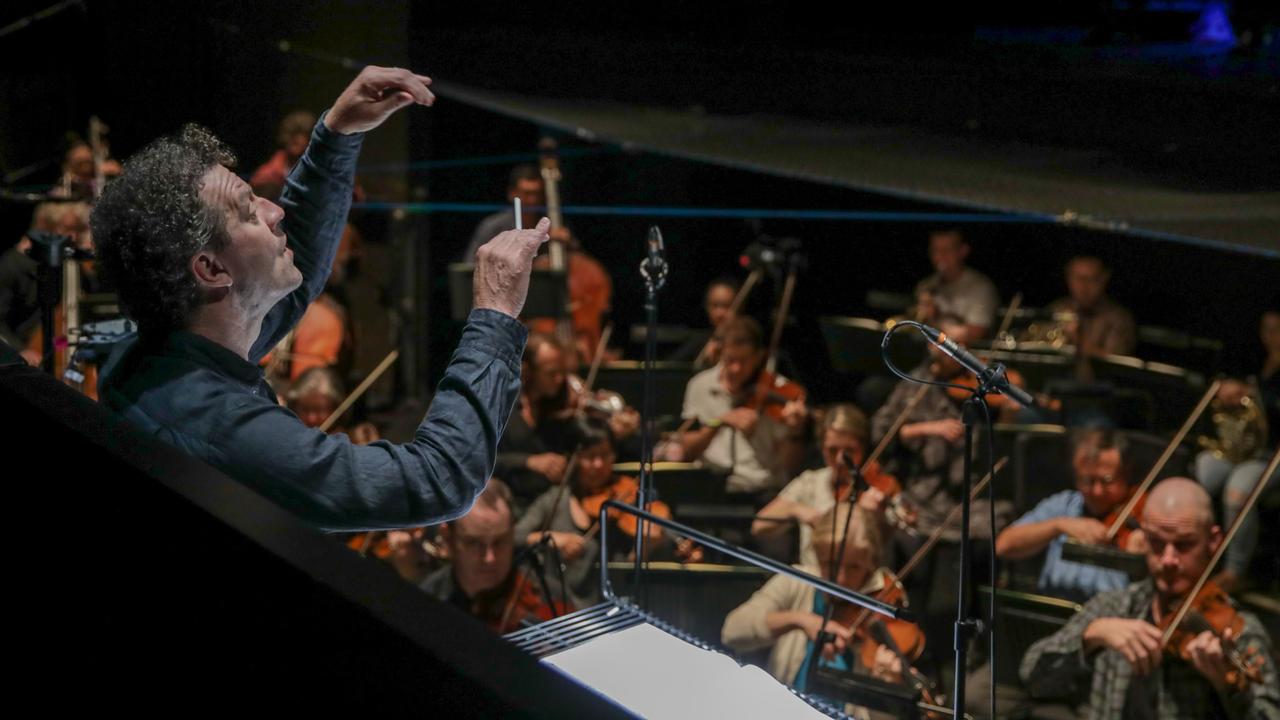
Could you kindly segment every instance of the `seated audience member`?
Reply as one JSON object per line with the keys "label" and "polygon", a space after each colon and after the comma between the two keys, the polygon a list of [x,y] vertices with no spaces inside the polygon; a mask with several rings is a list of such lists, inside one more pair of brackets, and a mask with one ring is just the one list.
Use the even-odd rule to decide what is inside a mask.
{"label": "seated audience member", "polygon": [[560,589],[554,585],[554,570],[520,571],[515,560],[516,544],[510,490],[499,480],[491,479],[471,510],[462,517],[440,526],[440,532],[451,562],[426,578],[419,587],[437,599],[453,605],[502,634],[564,614],[568,608],[562,601]]}
{"label": "seated audience member", "polygon": [[1136,327],[1132,314],[1105,294],[1111,272],[1098,257],[1080,256],[1068,261],[1065,271],[1068,296],[1050,304],[1050,310],[1056,314],[1067,314],[1075,319],[1066,322],[1064,329],[1068,343],[1078,346],[1080,353],[1087,356],[1104,355],[1132,355],[1136,346]]}
{"label": "seated audience member", "polygon": [[[861,467],[865,458],[869,431],[867,418],[858,408],[849,404],[836,404],[824,410],[820,435],[824,467],[803,472],[788,483],[776,497],[760,510],[751,527],[754,536],[774,535],[786,531],[793,521],[798,525],[800,541],[799,558],[801,565],[814,566],[819,564],[812,542],[813,524],[840,500],[848,499],[851,490],[852,476],[846,461]],[[883,524],[884,494],[874,486],[862,490],[858,500],[859,505],[875,512]],[[880,472],[878,468],[862,468],[862,473]]]}
{"label": "seated audience member", "polygon": [[[1060,630],[1034,644],[1021,662],[1020,675],[1033,697],[1069,700],[1077,704],[1080,718],[1280,718],[1280,687],[1271,642],[1257,618],[1227,602],[1244,622],[1239,634],[1226,630],[1222,636],[1184,624],[1191,638],[1175,655],[1162,646],[1162,620],[1167,622],[1189,595],[1223,539],[1222,529],[1214,523],[1210,497],[1198,483],[1186,478],[1170,478],[1155,486],[1146,502],[1142,525],[1149,546],[1146,557],[1150,578],[1096,596]],[[1233,669],[1226,656],[1233,647],[1258,668],[1259,681],[1231,684]]]}

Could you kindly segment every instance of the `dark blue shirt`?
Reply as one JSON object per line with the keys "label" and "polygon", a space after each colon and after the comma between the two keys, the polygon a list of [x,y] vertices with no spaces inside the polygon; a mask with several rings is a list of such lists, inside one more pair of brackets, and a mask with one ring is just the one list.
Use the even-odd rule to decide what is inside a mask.
{"label": "dark blue shirt", "polygon": [[316,525],[329,530],[357,530],[412,526],[447,520],[465,514],[493,471],[498,442],[519,393],[520,357],[528,331],[514,319],[493,310],[474,310],[426,416],[410,443],[398,445],[383,441],[357,446],[344,435],[329,435],[305,426],[292,412],[278,404],[257,362],[299,321],[307,306],[323,289],[349,210],[355,164],[363,136],[331,133],[321,121],[313,131],[310,144],[289,177],[279,203],[285,210],[284,228],[304,279],[302,285],[269,311],[248,360],[200,335],[180,330],[157,337],[144,336],[105,367],[99,396],[106,405],[142,429],[203,460]]}

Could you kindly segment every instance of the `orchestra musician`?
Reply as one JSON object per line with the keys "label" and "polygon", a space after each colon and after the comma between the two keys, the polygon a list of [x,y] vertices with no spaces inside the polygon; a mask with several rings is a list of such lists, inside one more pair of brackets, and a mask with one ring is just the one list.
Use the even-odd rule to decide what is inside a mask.
{"label": "orchestra musician", "polygon": [[[1246,496],[1265,470],[1265,453],[1275,451],[1280,445],[1280,310],[1262,313],[1259,324],[1259,337],[1265,353],[1261,367],[1255,374],[1246,371],[1238,372],[1238,378],[1225,378],[1219,389],[1214,411],[1215,436],[1197,456],[1195,462],[1195,476],[1221,506],[1223,524],[1230,524],[1238,514]],[[1236,539],[1228,548],[1223,567],[1213,580],[1228,591],[1239,589],[1250,580],[1248,571],[1259,540],[1260,522],[1257,508],[1246,514]],[[1268,493],[1279,493],[1280,483],[1272,482]]]}
{"label": "orchestra musician", "polygon": [[469,512],[462,517],[441,525],[439,529],[451,562],[428,576],[419,587],[432,597],[451,604],[484,623],[500,635],[511,632],[528,624],[549,620],[570,610],[556,582],[556,573],[533,571],[534,578],[523,577],[530,571],[520,569],[515,560],[516,545],[510,489],[499,480],[492,478]]}
{"label": "orchestra musician", "polygon": [[[844,459],[861,467],[867,454],[869,424],[865,414],[853,404],[841,403],[826,408],[823,414],[819,436],[824,464],[822,468],[804,471],[789,482],[778,495],[760,510],[751,527],[752,536],[776,535],[789,529],[789,519],[799,526],[799,560],[801,565],[816,566],[820,563],[812,542],[814,524],[840,499],[847,498],[851,491],[852,475]],[[858,496],[858,504],[871,511],[882,523],[885,495],[879,488],[872,486],[862,489]],[[889,558],[876,558],[882,562]]]}
{"label": "orchestra musician", "polygon": [[495,475],[506,478],[513,492],[518,515],[545,490],[562,482],[566,469],[572,442],[568,435],[572,417],[564,358],[565,351],[552,336],[541,333],[531,333],[522,355],[519,398],[516,409],[508,421],[498,448]]}
{"label": "orchestra musician", "polygon": [[958,317],[967,328],[971,341],[983,338],[994,328],[999,298],[995,285],[984,275],[965,264],[972,248],[959,230],[939,230],[930,235],[928,245],[929,258],[935,272],[917,284],[915,291],[917,321],[936,326],[947,315]]}
{"label": "orchestra musician", "polygon": [[138,427],[202,459],[313,524],[332,531],[408,527],[445,520],[465,512],[491,475],[498,440],[518,394],[519,355],[527,332],[517,319],[526,297],[533,256],[547,237],[548,220],[534,229],[500,234],[477,254],[474,313],[413,442],[402,446],[383,441],[362,445],[308,428],[277,402],[257,363],[294,325],[323,288],[350,206],[355,167],[364,133],[381,125],[391,114],[411,104],[431,105],[430,79],[401,69],[366,66],[313,128],[311,142],[290,175],[279,205],[254,195],[249,185],[226,168],[235,158],[209,131],[190,125],[177,136],[157,140],[136,155],[98,201],[92,220],[101,264],[115,282],[124,310],[139,324],[139,337],[104,371],[100,394],[107,407]]}
{"label": "orchestra musician", "polygon": [[[889,682],[903,682],[904,668],[900,658],[883,646],[876,648],[871,666],[862,664],[863,655],[847,625],[832,619],[823,627],[829,598],[809,585],[784,575],[776,575],[724,619],[721,638],[723,644],[739,653],[770,649],[766,668],[771,675],[803,692],[806,684],[808,659],[814,655],[825,666],[871,676]],[[835,583],[865,594],[876,594],[890,582],[890,574],[877,564],[882,538],[879,522],[872,511],[857,505],[849,521],[848,503],[840,503],[827,510],[813,525],[813,546],[818,559],[834,558],[844,537],[844,555],[834,575]],[[825,652],[811,653],[811,646],[823,630],[835,637]],[[815,575],[830,576],[820,566],[800,564],[797,568]]]}
{"label": "orchestra musician", "polygon": [[[757,506],[763,506],[798,468],[804,451],[804,434],[808,413],[803,397],[787,400],[764,398],[762,403],[758,391],[766,357],[762,328],[754,319],[743,315],[726,319],[716,331],[722,347],[720,363],[692,377],[686,387],[682,414],[685,419],[694,419],[702,425],[678,436],[678,457],[688,461],[702,460],[707,465],[727,471],[726,492],[731,495],[750,496]],[[765,405],[770,405],[773,412],[766,412]]]}
{"label": "orchestra musician", "polygon": [[[1171,477],[1154,486],[1147,500],[1142,525],[1149,546],[1145,556],[1151,577],[1094,597],[1058,631],[1034,644],[1021,662],[1020,675],[1033,697],[1076,701],[1081,718],[1280,718],[1280,685],[1270,639],[1257,619],[1228,602],[1244,622],[1238,635],[1226,628],[1221,637],[1211,629],[1191,633],[1192,637],[1176,658],[1163,646],[1162,619],[1167,622],[1205,571],[1224,534],[1214,522],[1210,497],[1194,480]],[[1243,688],[1229,682],[1233,668],[1226,660],[1230,646],[1236,646],[1260,673],[1259,681],[1247,681]]]}
{"label": "orchestra musician", "polygon": [[[1083,602],[1101,592],[1120,589],[1128,585],[1129,577],[1122,571],[1062,559],[1063,544],[1068,537],[1087,543],[1105,542],[1108,525],[1104,520],[1128,501],[1132,492],[1128,442],[1122,434],[1111,430],[1087,429],[1076,431],[1071,461],[1077,489],[1062,491],[1042,500],[1030,511],[1000,532],[996,539],[996,553],[1001,559],[1014,560],[1043,555],[1044,560],[1037,584],[1038,591],[1047,595]],[[1127,536],[1125,552],[1145,553],[1146,545],[1142,530],[1138,529]]]}
{"label": "orchestra musician", "polygon": [[705,290],[703,307],[708,320],[708,328],[704,331],[694,332],[668,356],[668,361],[693,362],[702,354],[703,367],[714,365],[719,361],[720,347],[715,338],[715,332],[722,322],[729,317],[736,297],[742,285],[732,276],[721,276],[712,280]]}
{"label": "orchestra musician", "polygon": [[[565,356],[568,371],[576,370],[579,365],[591,361],[603,329],[603,315],[611,308],[612,280],[602,264],[583,250],[580,243],[567,227],[559,226],[551,230],[551,241],[561,244],[566,250],[566,266],[572,337],[560,338],[565,345],[572,343],[574,352]],[[525,228],[536,220],[532,210],[548,206],[544,179],[539,169],[531,165],[519,165],[510,172],[506,199],[520,198],[524,212],[522,223]],[[514,217],[510,211],[501,211],[486,217],[479,225],[463,257],[464,262],[473,262],[477,249],[487,234],[514,228]],[[536,321],[530,326],[535,332],[554,333],[555,322]],[[539,259],[539,267],[546,267],[546,255]]]}
{"label": "orchestra musician", "polygon": [[1136,346],[1136,328],[1134,318],[1130,312],[1107,295],[1106,288],[1111,276],[1110,270],[1099,257],[1079,256],[1069,260],[1064,272],[1069,295],[1054,302],[1048,307],[1052,313],[1067,315],[1073,318],[1063,324],[1066,341],[1078,347],[1078,352],[1085,356],[1106,355],[1132,355]]}
{"label": "orchestra musician", "polygon": [[[954,626],[958,579],[953,569],[958,566],[960,553],[960,527],[944,523],[949,513],[961,504],[964,480],[964,427],[961,421],[961,400],[940,386],[926,385],[920,400],[912,407],[883,460],[884,468],[899,480],[905,500],[915,512],[915,533],[896,532],[892,538],[897,556],[909,557],[918,550],[923,538],[942,527],[940,541],[918,572],[905,581],[925,634],[931,638],[950,637]],[[920,391],[921,385],[904,379],[896,385],[887,402],[872,416],[872,438],[883,437]],[[971,537],[974,541],[973,576],[984,577],[989,571],[984,543],[991,541],[990,508],[987,498],[978,498],[971,503]],[[928,359],[909,374],[939,381],[958,381],[964,372],[960,365],[930,343]],[[945,683],[953,674],[949,668],[951,657],[945,653],[946,644],[934,643],[927,652],[934,657],[925,661]],[[971,330],[961,319],[947,316],[938,324],[941,330],[961,345],[968,341]],[[986,447],[983,422],[974,426],[975,461],[986,454],[977,449]],[[1004,527],[1012,510],[1006,501],[996,501],[996,527]]]}
{"label": "orchestra musician", "polygon": [[[598,527],[598,509],[604,499],[615,499],[634,504],[635,479],[614,473],[613,466],[616,459],[614,434],[606,421],[585,415],[575,420],[574,426],[577,442],[573,456],[575,464],[567,488],[561,486],[549,488],[531,504],[516,524],[516,538],[531,546],[547,542],[562,561],[565,585],[572,604],[584,608],[600,601],[598,560],[600,549],[598,533],[606,532],[612,560],[633,557],[636,531],[631,516],[610,517],[604,529]],[[647,525],[646,553],[650,559],[671,559],[675,547],[657,525]]]}

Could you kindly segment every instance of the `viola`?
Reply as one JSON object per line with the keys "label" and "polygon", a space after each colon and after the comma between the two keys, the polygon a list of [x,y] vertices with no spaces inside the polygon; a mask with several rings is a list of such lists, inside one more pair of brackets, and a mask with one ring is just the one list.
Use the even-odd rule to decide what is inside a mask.
{"label": "viola", "polygon": [[[1110,512],[1100,521],[1109,528],[1118,525],[1115,535],[1110,540],[1111,544],[1120,549],[1127,549],[1133,533],[1139,531],[1146,500],[1145,494],[1138,497],[1132,508],[1127,515],[1123,515],[1126,505],[1121,505]],[[1136,487],[1131,493],[1131,498],[1136,491]]]}

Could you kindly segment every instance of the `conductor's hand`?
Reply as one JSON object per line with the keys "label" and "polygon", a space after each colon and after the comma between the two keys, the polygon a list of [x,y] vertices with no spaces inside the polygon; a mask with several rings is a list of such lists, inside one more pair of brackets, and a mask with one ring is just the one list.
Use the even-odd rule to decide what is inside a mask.
{"label": "conductor's hand", "polygon": [[473,283],[474,293],[474,307],[492,309],[517,319],[525,302],[529,286],[533,258],[539,247],[549,239],[550,220],[544,217],[533,230],[514,230],[501,233],[477,250]]}
{"label": "conductor's hand", "polygon": [[368,131],[379,126],[394,112],[412,103],[431,106],[436,98],[428,89],[432,79],[403,69],[366,66],[342,93],[324,118],[324,123],[329,129],[339,133],[346,134]]}

